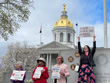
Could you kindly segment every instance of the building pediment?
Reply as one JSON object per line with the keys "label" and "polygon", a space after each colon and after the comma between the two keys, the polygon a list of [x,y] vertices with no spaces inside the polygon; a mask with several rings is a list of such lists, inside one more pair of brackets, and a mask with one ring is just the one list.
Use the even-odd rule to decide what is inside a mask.
{"label": "building pediment", "polygon": [[38,50],[45,50],[46,52],[46,50],[50,51],[57,50],[69,50],[74,48],[72,48],[67,46],[55,41],[52,42],[47,44],[43,46],[38,48]]}

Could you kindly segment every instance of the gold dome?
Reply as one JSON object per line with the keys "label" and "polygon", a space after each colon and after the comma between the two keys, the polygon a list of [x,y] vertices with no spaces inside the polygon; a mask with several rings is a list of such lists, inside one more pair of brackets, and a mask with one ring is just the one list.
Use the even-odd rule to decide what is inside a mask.
{"label": "gold dome", "polygon": [[73,25],[71,21],[69,20],[67,14],[66,16],[67,12],[65,9],[66,5],[65,3],[64,6],[63,4],[64,10],[62,12],[61,19],[60,19],[55,23],[54,28],[59,27],[68,27],[73,28]]}
{"label": "gold dome", "polygon": [[73,25],[71,21],[67,18],[62,18],[56,22],[54,26],[54,28],[59,27],[69,27],[73,28]]}

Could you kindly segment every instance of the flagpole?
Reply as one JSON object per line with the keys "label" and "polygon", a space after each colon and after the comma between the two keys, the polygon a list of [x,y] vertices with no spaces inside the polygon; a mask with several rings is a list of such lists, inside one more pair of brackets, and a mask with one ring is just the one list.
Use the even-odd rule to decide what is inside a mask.
{"label": "flagpole", "polygon": [[41,23],[40,32],[40,46],[42,41],[42,39],[41,41],[42,37],[42,25]]}
{"label": "flagpole", "polygon": [[106,11],[107,13],[106,8],[106,0],[103,0],[103,7],[104,19],[104,48],[108,48],[108,44],[107,33],[107,15]]}
{"label": "flagpole", "polygon": [[78,38],[77,40],[78,34],[78,23],[76,23],[76,46],[78,46]]}
{"label": "flagpole", "polygon": [[41,41],[42,33],[40,33],[40,43],[41,45]]}

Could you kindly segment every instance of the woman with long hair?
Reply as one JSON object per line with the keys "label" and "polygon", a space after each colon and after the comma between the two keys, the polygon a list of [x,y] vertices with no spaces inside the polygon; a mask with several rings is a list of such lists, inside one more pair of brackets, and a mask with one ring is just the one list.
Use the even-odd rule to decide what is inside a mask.
{"label": "woman with long hair", "polygon": [[81,59],[80,57],[80,66],[79,70],[78,83],[95,83],[95,78],[94,71],[93,67],[97,65],[94,64],[94,62],[93,58],[96,50],[96,45],[95,36],[93,36],[93,46],[92,51],[88,45],[85,45],[83,51],[82,50],[80,43],[80,37],[78,37],[78,51],[80,55]]}

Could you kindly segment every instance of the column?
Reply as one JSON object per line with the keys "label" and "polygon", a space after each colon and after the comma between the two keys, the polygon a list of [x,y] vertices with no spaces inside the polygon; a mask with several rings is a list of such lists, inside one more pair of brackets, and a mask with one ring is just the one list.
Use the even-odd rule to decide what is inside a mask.
{"label": "column", "polygon": [[60,42],[60,32],[59,31],[57,36],[58,38],[58,42]]}
{"label": "column", "polygon": [[47,58],[46,65],[48,68],[48,55],[47,53]]}
{"label": "column", "polygon": [[49,70],[51,70],[51,54],[47,54],[50,56],[49,59]]}
{"label": "column", "polygon": [[64,32],[64,41],[66,45],[67,39],[67,32]]}
{"label": "column", "polygon": [[53,41],[55,41],[55,36],[56,32],[53,28],[52,32],[53,36]]}
{"label": "column", "polygon": [[73,43],[75,46],[75,35],[73,31]]}
{"label": "column", "polygon": [[70,33],[70,40],[72,44],[73,42],[73,35],[74,34]]}
{"label": "column", "polygon": [[56,39],[57,43],[59,38],[58,37],[58,32],[56,32]]}

